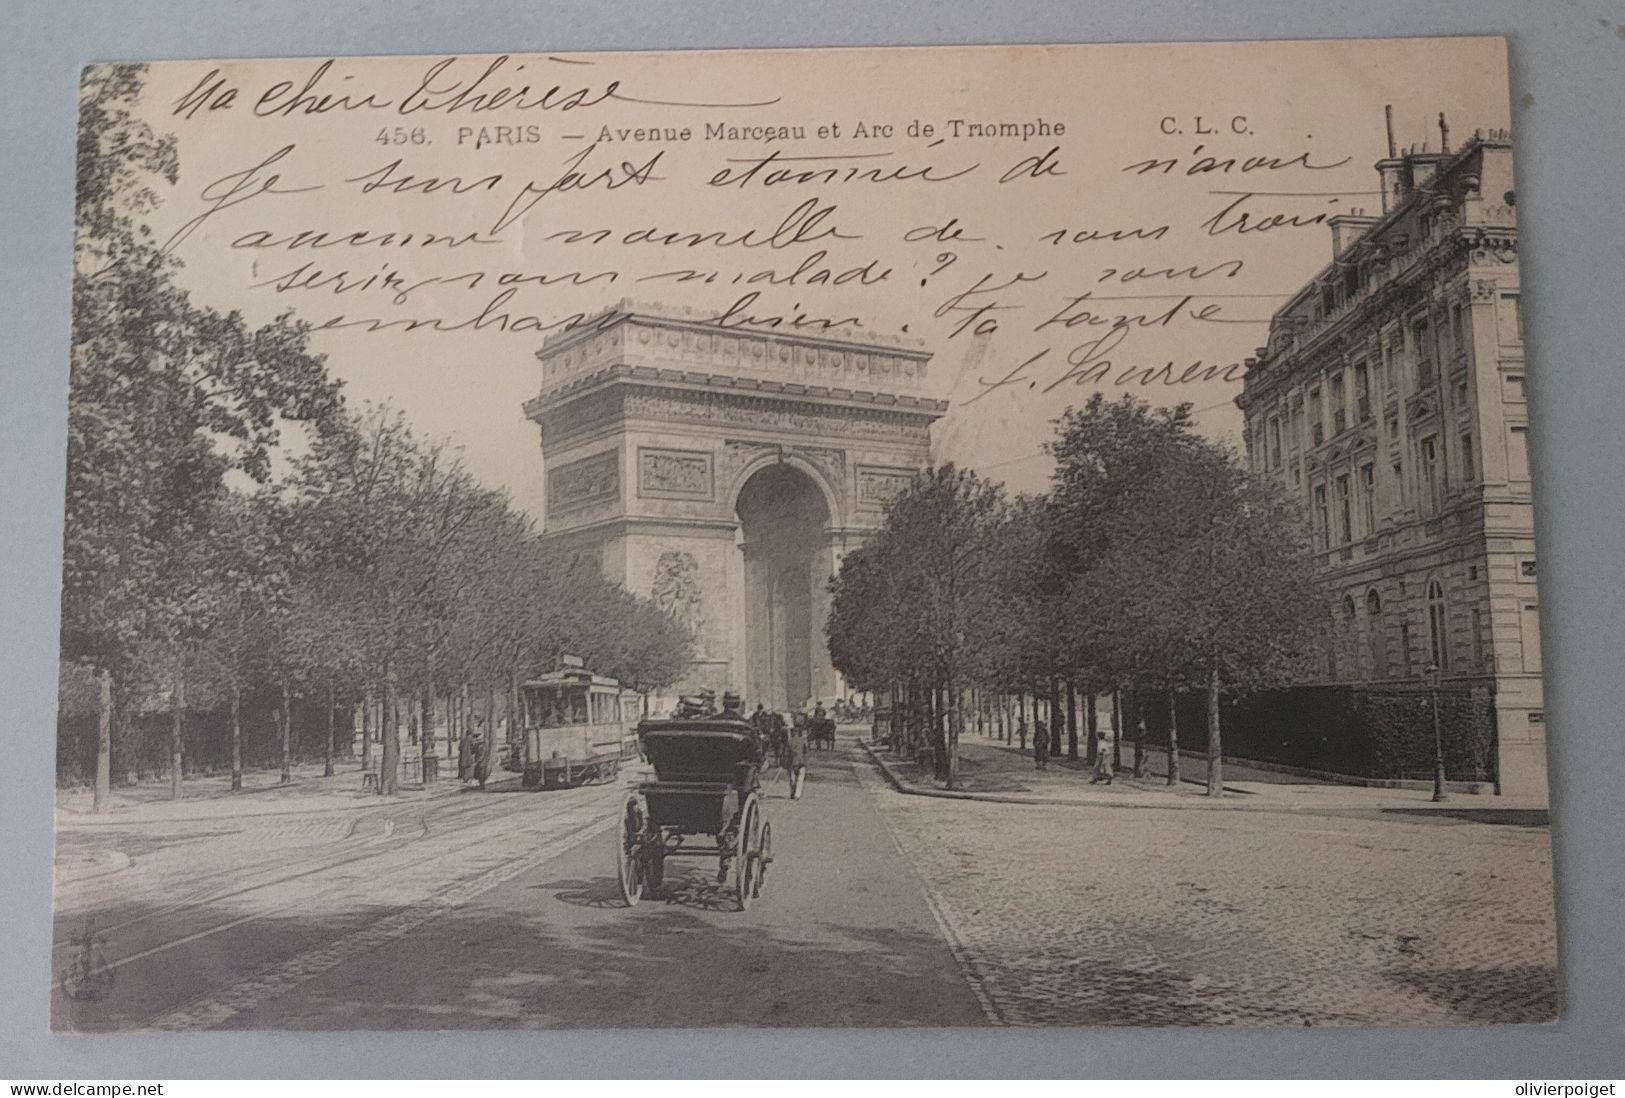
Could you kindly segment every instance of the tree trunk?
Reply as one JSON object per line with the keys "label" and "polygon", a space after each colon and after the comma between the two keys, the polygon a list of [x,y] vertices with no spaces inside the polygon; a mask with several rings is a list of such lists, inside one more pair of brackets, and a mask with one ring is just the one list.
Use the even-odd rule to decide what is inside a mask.
{"label": "tree trunk", "polygon": [[281,680],[282,717],[281,724],[281,763],[280,784],[285,785],[291,783],[291,753],[292,731],[291,695],[288,682],[285,676]]}
{"label": "tree trunk", "polygon": [[948,703],[947,725],[945,740],[945,778],[948,789],[958,788],[959,761],[958,756],[959,737],[963,722],[963,699],[950,672],[945,693]]}
{"label": "tree trunk", "polygon": [[174,698],[172,718],[171,753],[171,800],[178,800],[181,795],[183,772],[183,746],[184,716],[186,705],[185,678],[183,673],[176,673],[174,684]]}
{"label": "tree trunk", "polygon": [[1096,703],[1097,699],[1090,683],[1085,683],[1083,693],[1085,697],[1084,722],[1083,732],[1085,743],[1085,752],[1084,761],[1087,766],[1093,768],[1098,759],[1099,744],[1098,739],[1098,716]]}
{"label": "tree trunk", "polygon": [[1134,717],[1132,724],[1134,736],[1134,752],[1133,777],[1138,779],[1146,776],[1145,736],[1147,731],[1143,704],[1143,700],[1136,692],[1132,697],[1132,710]]}
{"label": "tree trunk", "polygon": [[231,792],[241,792],[243,782],[241,739],[241,686],[234,678],[231,688],[231,704],[230,708],[231,724]]}
{"label": "tree trunk", "polygon": [[1121,765],[1122,702],[1122,692],[1120,686],[1112,691],[1112,705],[1110,725],[1111,729],[1111,762],[1114,773]]}
{"label": "tree trunk", "polygon": [[110,804],[111,776],[111,755],[113,710],[113,674],[105,668],[98,672],[99,687],[98,736],[95,781],[93,801],[93,812],[100,813],[107,811]]}
{"label": "tree trunk", "polygon": [[[517,663],[510,667],[509,680],[509,688],[507,694],[507,717],[506,736],[509,746],[510,760],[515,752],[519,750],[523,735],[520,725],[519,674]],[[623,723],[621,733],[624,745],[625,730]]]}
{"label": "tree trunk", "polygon": [[393,795],[399,791],[400,736],[398,722],[398,712],[399,706],[394,671],[386,671],[382,718],[383,735],[379,785],[380,794]]}
{"label": "tree trunk", "polygon": [[1220,680],[1216,663],[1210,671],[1207,693],[1208,756],[1207,769],[1207,795],[1215,797],[1222,795],[1222,749],[1220,719]]}
{"label": "tree trunk", "polygon": [[362,739],[361,754],[361,765],[364,773],[370,772],[372,757],[372,732],[374,720],[374,706],[371,691],[367,690],[363,697],[361,705],[361,735]]}
{"label": "tree trunk", "polygon": [[427,758],[435,754],[434,707],[435,688],[431,683],[424,688],[418,698],[420,735],[423,757]]}
{"label": "tree trunk", "polygon": [[1079,760],[1079,734],[1077,698],[1074,682],[1069,678],[1064,680],[1066,689],[1067,753],[1068,760],[1075,761]]}
{"label": "tree trunk", "polygon": [[1180,781],[1180,764],[1177,716],[1177,693],[1171,686],[1167,692],[1168,730],[1168,761],[1167,782],[1168,786],[1177,786]]}
{"label": "tree trunk", "polygon": [[324,777],[332,777],[334,773],[334,756],[335,752],[336,722],[335,707],[336,709],[335,687],[333,681],[329,679],[327,687],[326,737],[324,751]]}

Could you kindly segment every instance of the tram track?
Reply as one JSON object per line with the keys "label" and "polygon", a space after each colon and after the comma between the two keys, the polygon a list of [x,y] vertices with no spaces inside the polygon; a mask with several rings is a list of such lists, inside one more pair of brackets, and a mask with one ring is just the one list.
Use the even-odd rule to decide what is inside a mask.
{"label": "tram track", "polygon": [[[240,890],[218,895],[209,893],[210,882],[242,876],[248,873],[273,873],[291,866],[310,862],[312,845],[298,845],[277,854],[260,856],[251,871],[240,865],[188,875],[189,896],[174,901],[162,908],[100,929],[100,933],[110,933],[194,905],[228,897]],[[330,845],[346,844],[355,839],[364,822],[383,820],[382,834],[369,836],[362,841],[372,844],[391,836],[392,829],[387,826],[403,810],[402,806],[383,806],[373,805],[358,811],[338,837],[330,841]],[[99,888],[102,892],[80,897],[78,903],[63,909],[63,914],[78,915],[115,901],[130,899],[129,888],[123,882],[103,881]],[[177,842],[205,841],[216,836],[206,833]],[[469,805],[460,816],[495,805]],[[439,806],[425,806],[424,820]],[[246,829],[232,834],[233,838],[246,833]],[[97,879],[114,875],[108,873],[96,875]],[[429,832],[425,823],[422,838]],[[263,883],[267,885],[278,883],[272,880]],[[128,872],[127,866],[117,872]]]}
{"label": "tram track", "polygon": [[[440,812],[422,816],[423,833],[405,841],[345,850],[314,865],[304,864],[294,872],[279,872],[301,862],[308,862],[308,857],[291,853],[269,869],[273,876],[238,886],[195,895],[97,931],[98,935],[108,935],[159,919],[173,918],[179,921],[208,906],[234,901],[338,871],[372,859],[383,859],[417,847],[422,842],[448,839],[486,825],[512,810],[500,800],[472,805],[452,813]],[[327,888],[164,940],[107,962],[107,968],[111,971],[262,919],[272,917],[356,887],[354,879],[342,879]],[[601,796],[606,787],[593,787],[590,794],[525,819],[525,830],[540,828],[598,802],[605,811],[611,811],[618,799],[615,795]],[[490,837],[483,835],[476,839],[434,851],[437,858],[452,860],[489,845]],[[61,935],[56,945],[57,950],[72,949],[77,943],[71,935]],[[454,817],[457,825],[429,827],[430,817],[442,826],[448,813]]]}

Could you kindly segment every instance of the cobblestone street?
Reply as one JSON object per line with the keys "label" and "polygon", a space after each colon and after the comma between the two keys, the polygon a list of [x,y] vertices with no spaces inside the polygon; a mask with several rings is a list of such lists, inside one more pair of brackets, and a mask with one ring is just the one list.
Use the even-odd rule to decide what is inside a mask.
{"label": "cobblestone street", "polygon": [[861,780],[877,799],[892,835],[925,884],[971,978],[1002,1023],[1018,1025],[1392,1025],[1551,1021],[1558,1004],[1550,855],[1547,829],[1431,818],[1005,804],[900,795],[871,767],[860,767]]}
{"label": "cobblestone street", "polygon": [[[594,1027],[903,1025],[1380,1025],[1550,1021],[1558,1007],[1547,829],[1512,811],[1486,823],[1483,810],[1458,801],[1431,813],[1281,786],[1268,806],[1239,794],[1216,805],[1196,795],[1161,801],[1153,788],[1090,792],[1085,778],[1071,803],[966,800],[900,793],[854,738],[813,754],[809,796],[793,803],[781,781],[768,780],[764,795],[777,849],[771,887],[748,913],[714,902],[704,864],[673,877],[669,893],[629,911],[614,876],[612,823],[641,770],[609,785],[527,793],[506,780],[484,795],[452,785],[390,799],[359,796],[350,781],[285,791],[273,799],[201,798],[192,803],[132,803],[106,821],[60,814],[56,968],[63,971],[93,925],[116,980],[104,997],[52,996],[57,1029]],[[700,983],[716,991],[697,1006],[691,992]]]}

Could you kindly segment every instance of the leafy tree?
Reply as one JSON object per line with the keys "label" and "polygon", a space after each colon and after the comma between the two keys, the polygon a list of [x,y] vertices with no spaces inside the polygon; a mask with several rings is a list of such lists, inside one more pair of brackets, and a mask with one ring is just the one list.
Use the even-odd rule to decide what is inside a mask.
{"label": "leafy tree", "polygon": [[[88,662],[104,679],[102,696],[112,699],[112,676],[130,671],[135,648],[155,635],[178,642],[189,632],[198,591],[187,584],[186,556],[205,536],[206,522],[232,470],[264,482],[286,421],[303,419],[320,427],[339,413],[338,386],[328,378],[323,360],[306,349],[307,328],[288,315],[252,329],[237,312],[222,314],[194,305],[172,278],[179,261],[156,244],[142,217],[161,201],[161,185],[176,183],[179,167],[173,137],[158,135],[133,113],[146,75],[141,65],[105,65],[86,69],[81,87],[63,580],[63,656]],[[105,808],[110,781],[111,725],[104,712],[98,765],[97,808]]]}
{"label": "leafy tree", "polygon": [[[998,535],[1006,502],[1001,488],[949,463],[923,471],[887,505],[885,524],[864,552],[847,557],[835,586],[835,648],[832,653],[838,671],[854,680],[872,680],[882,673],[891,679],[921,679],[933,698],[931,729],[940,775],[951,788],[959,784],[958,741],[963,724],[962,691],[974,682],[985,681],[996,663],[991,642],[999,615]],[[878,591],[876,570],[883,572],[890,599],[884,605],[900,612],[883,616],[853,602],[867,591]]]}

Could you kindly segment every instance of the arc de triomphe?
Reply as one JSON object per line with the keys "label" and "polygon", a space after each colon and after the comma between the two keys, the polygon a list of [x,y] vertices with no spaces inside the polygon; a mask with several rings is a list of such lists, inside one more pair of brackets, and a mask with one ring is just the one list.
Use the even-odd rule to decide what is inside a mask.
{"label": "arc de triomphe", "polygon": [[882,523],[884,502],[929,461],[929,427],[947,405],[925,395],[928,352],[870,337],[860,341],[798,332],[722,328],[692,313],[622,303],[600,317],[543,342],[543,389],[524,409],[540,427],[545,471],[545,533],[599,557],[605,574],[655,603],[694,632],[697,647],[688,674],[675,689],[743,689],[748,707],[784,708],[842,692],[823,638],[829,606],[828,582],[844,557]]}

